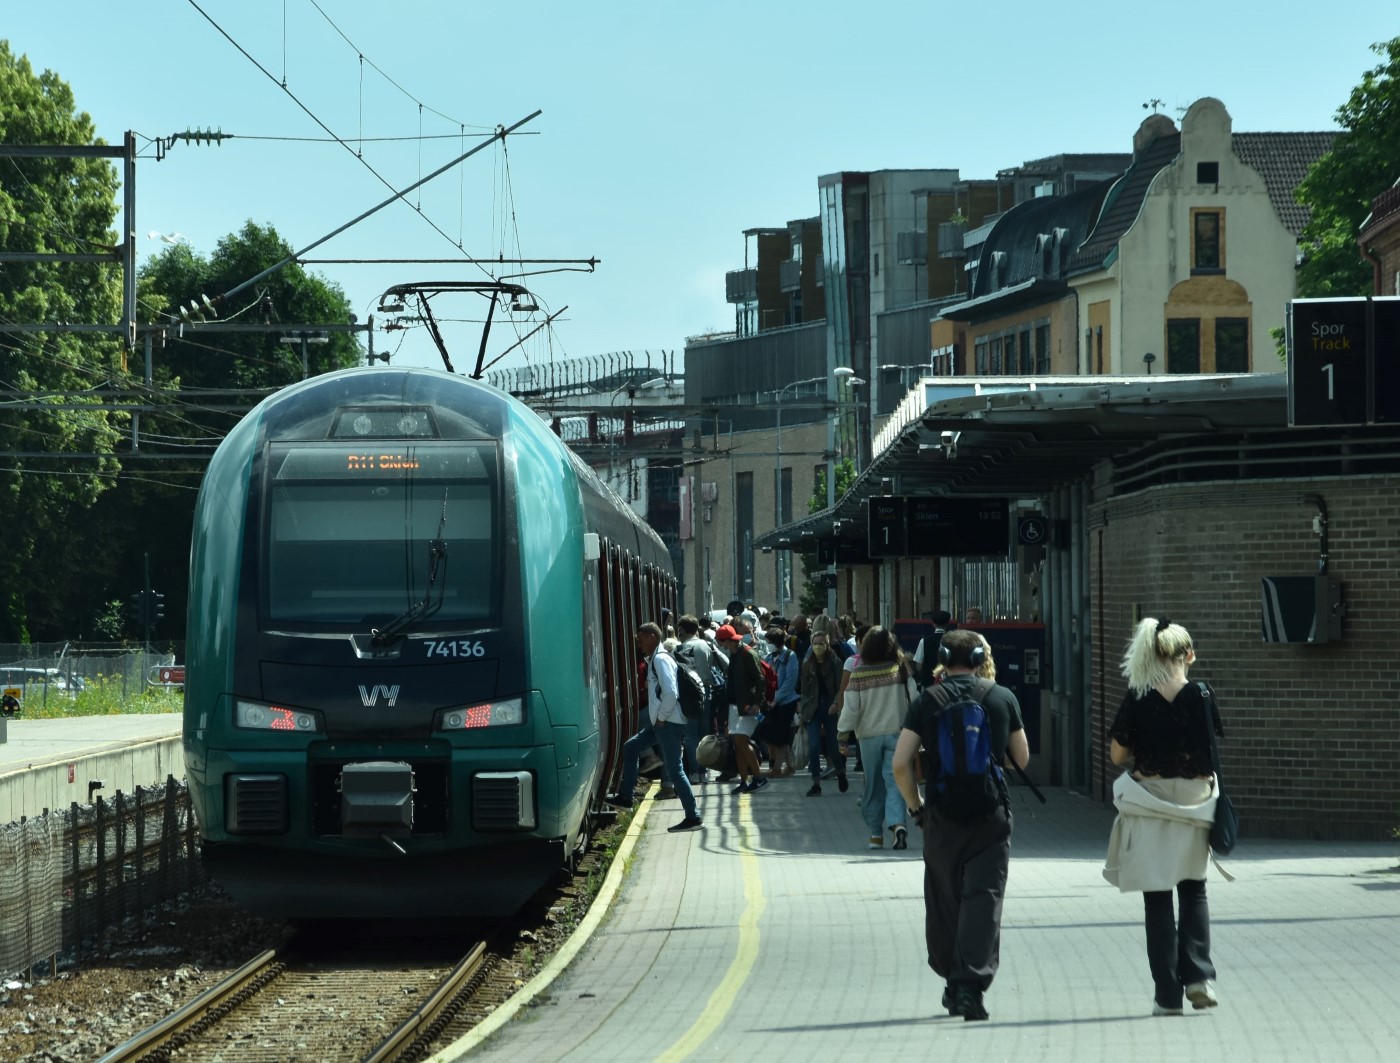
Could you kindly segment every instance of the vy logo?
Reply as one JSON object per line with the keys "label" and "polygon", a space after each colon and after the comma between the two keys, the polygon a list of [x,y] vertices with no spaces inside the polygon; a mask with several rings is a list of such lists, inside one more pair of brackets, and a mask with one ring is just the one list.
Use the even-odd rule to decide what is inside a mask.
{"label": "vy logo", "polygon": [[375,685],[374,687],[367,687],[361,684],[358,688],[364,707],[372,707],[378,704],[381,695],[386,698],[388,707],[394,707],[400,692],[400,686]]}

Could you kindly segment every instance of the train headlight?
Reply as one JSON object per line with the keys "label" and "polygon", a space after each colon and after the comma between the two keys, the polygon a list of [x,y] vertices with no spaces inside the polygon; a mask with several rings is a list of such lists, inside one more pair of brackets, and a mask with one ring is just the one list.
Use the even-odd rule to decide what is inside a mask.
{"label": "train headlight", "polygon": [[436,729],[446,731],[469,730],[489,727],[518,725],[524,722],[524,708],[522,699],[516,698],[444,710],[440,713]]}
{"label": "train headlight", "polygon": [[309,733],[317,733],[323,731],[319,714],[308,710],[288,708],[274,705],[240,700],[235,703],[235,727],[254,730]]}

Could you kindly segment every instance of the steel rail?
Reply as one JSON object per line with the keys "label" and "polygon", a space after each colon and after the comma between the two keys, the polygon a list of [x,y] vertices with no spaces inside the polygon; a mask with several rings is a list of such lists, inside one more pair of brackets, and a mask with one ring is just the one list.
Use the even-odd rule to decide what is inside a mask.
{"label": "steel rail", "polygon": [[363,1059],[363,1063],[389,1063],[426,1033],[436,1036],[434,1026],[468,983],[482,971],[485,963],[486,943],[481,941],[457,964],[427,1001],[374,1050]]}
{"label": "steel rail", "polygon": [[255,991],[279,974],[283,966],[277,950],[268,950],[253,959],[225,979],[190,1001],[179,1009],[102,1057],[96,1063],[117,1063],[144,1058],[151,1053],[158,1052],[176,1038],[187,1032],[196,1033],[201,1029],[200,1023],[222,1006],[226,1011],[237,1005],[239,993]]}

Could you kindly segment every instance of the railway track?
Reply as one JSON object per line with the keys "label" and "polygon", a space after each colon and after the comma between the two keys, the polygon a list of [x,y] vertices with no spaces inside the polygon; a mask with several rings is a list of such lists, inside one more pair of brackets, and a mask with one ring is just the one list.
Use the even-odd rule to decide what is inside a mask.
{"label": "railway track", "polygon": [[486,977],[489,957],[486,943],[478,943],[456,964],[346,956],[328,958],[296,947],[265,952],[195,999],[104,1056],[98,1063],[126,1063],[130,1061],[280,1061],[289,1059],[348,1060],[382,1063],[419,1058]]}

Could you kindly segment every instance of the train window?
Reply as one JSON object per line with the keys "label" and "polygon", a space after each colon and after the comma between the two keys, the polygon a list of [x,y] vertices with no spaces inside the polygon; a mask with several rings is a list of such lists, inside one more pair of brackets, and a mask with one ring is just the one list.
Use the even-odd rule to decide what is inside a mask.
{"label": "train window", "polygon": [[321,444],[270,445],[263,598],[265,618],[278,624],[358,630],[381,627],[424,602],[423,620],[437,629],[453,624],[477,624],[495,619],[495,591],[499,573],[494,444],[433,443],[386,446],[381,442],[373,449]]}

